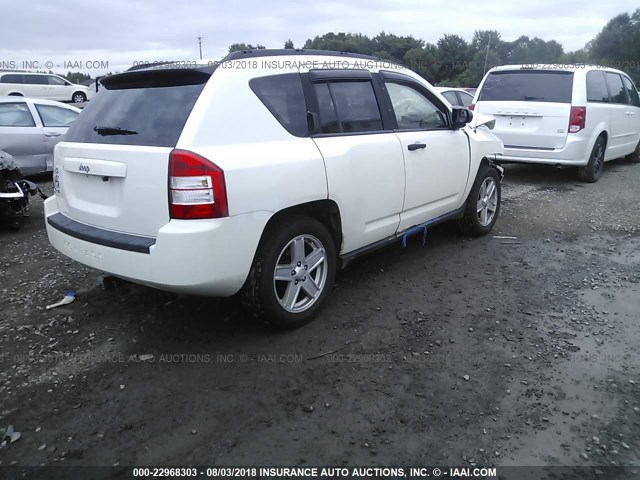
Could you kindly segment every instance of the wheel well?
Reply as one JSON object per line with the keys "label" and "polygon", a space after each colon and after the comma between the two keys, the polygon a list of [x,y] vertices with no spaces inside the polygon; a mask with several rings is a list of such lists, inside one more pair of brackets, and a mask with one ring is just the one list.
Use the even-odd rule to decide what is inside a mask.
{"label": "wheel well", "polygon": [[287,217],[293,215],[300,215],[312,218],[321,222],[330,232],[334,240],[337,252],[341,251],[342,239],[342,228],[340,212],[337,204],[331,200],[319,200],[289,207],[279,211],[270,218],[264,230],[267,231],[271,226],[279,221],[283,221]]}
{"label": "wheel well", "polygon": [[8,96],[18,96],[22,97],[23,95],[21,93],[15,92],[11,92],[13,93],[9,93]]}
{"label": "wheel well", "polygon": [[606,131],[602,131],[598,136],[598,138],[601,137],[603,137],[605,142],[605,147],[608,142],[608,135]]}
{"label": "wheel well", "polygon": [[86,99],[86,93],[82,91],[76,91],[72,94],[72,98],[77,94],[82,94]]}

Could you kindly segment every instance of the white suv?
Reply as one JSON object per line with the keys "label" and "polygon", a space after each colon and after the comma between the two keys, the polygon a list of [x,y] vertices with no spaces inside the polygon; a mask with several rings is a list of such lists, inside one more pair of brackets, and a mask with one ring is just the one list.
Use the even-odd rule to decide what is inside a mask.
{"label": "white suv", "polygon": [[499,213],[501,170],[491,163],[503,146],[484,125],[469,126],[471,111],[450,105],[423,79],[407,69],[369,57],[335,52],[262,50],[231,53],[220,64],[191,69],[152,68],[127,72],[102,79],[102,87],[55,149],[54,195],[45,202],[46,227],[50,241],[61,252],[82,263],[132,281],[175,292],[226,297],[241,292],[252,312],[263,313],[276,326],[293,327],[306,323],[317,312],[332,286],[336,269],[362,253],[416,233],[424,236],[427,226],[454,218],[466,232],[477,236],[491,230]]}
{"label": "white suv", "polygon": [[91,97],[91,92],[89,87],[72,83],[60,76],[53,74],[22,72],[4,72],[0,71],[0,96],[19,96],[52,100],[66,102],[82,103]]}
{"label": "white suv", "polygon": [[522,162],[577,166],[581,180],[592,182],[597,181],[602,171],[604,162],[629,155],[634,162],[640,162],[640,97],[631,79],[623,72],[609,68],[585,65],[566,66],[562,65],[531,66],[527,65],[509,65],[492,68],[484,78],[474,99],[473,111],[494,116],[496,120],[494,134],[504,141],[505,152],[502,162]]}

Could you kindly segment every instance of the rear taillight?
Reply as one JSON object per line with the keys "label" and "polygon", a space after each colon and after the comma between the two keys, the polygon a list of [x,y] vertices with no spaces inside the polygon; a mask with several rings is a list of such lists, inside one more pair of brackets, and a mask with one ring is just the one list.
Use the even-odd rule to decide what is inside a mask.
{"label": "rear taillight", "polygon": [[169,203],[170,219],[204,219],[224,217],[228,216],[228,209],[224,171],[208,160],[192,152],[175,149],[170,153],[169,168]]}
{"label": "rear taillight", "polygon": [[472,105],[469,105],[468,109],[472,111],[475,109],[475,104],[470,104]]}
{"label": "rear taillight", "polygon": [[569,129],[569,133],[576,133],[585,128],[586,116],[586,107],[572,106],[570,112]]}

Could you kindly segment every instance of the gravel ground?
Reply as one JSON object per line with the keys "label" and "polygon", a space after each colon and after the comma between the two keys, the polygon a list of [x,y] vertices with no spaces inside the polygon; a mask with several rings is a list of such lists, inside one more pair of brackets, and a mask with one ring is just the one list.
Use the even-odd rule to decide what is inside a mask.
{"label": "gravel ground", "polygon": [[[338,275],[329,303],[315,322],[294,332],[277,332],[245,316],[237,299],[222,300],[179,296],[132,284],[102,284],[101,274],[68,259],[49,246],[43,224],[42,200],[34,197],[30,217],[19,232],[0,231],[0,429],[13,424],[22,438],[0,450],[0,465],[151,465],[162,464],[241,465],[509,465],[628,466],[624,479],[640,472],[640,442],[640,219],[638,196],[640,166],[620,161],[610,163],[598,184],[580,184],[572,170],[508,165],[503,190],[503,209],[493,234],[479,239],[464,238],[447,224],[430,230],[426,249],[416,241],[403,250],[398,244],[359,259]],[[78,292],[75,303],[49,311],[43,307],[60,299],[68,288]],[[40,179],[44,191],[51,193],[51,179]]]}

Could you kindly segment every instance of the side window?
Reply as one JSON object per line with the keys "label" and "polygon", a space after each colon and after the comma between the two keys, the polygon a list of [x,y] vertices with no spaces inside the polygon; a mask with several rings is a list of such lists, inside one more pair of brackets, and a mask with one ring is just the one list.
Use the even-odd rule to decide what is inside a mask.
{"label": "side window", "polygon": [[12,74],[6,74],[1,77],[0,83],[4,83],[21,84],[23,83],[23,77],[22,75]]}
{"label": "side window", "polygon": [[38,85],[48,85],[47,75],[24,75],[23,77],[23,81],[25,84]]}
{"label": "side window", "polygon": [[326,83],[316,83],[314,88],[318,104],[319,113],[320,129],[321,133],[339,133],[340,129],[334,104],[329,89],[329,85]]}
{"label": "side window", "polygon": [[609,95],[603,71],[589,71],[586,77],[587,99],[588,102],[609,102]]}
{"label": "side window", "polygon": [[307,110],[300,75],[295,73],[254,78],[249,83],[250,87],[270,112],[287,131],[293,135],[303,137],[308,135]]}
{"label": "side window", "polygon": [[628,104],[635,106],[640,107],[640,98],[638,92],[633,84],[630,79],[625,76],[622,76],[625,88],[627,91]]}
{"label": "side window", "polygon": [[0,127],[35,127],[35,123],[33,117],[30,112],[28,106],[24,103],[0,103]]}
{"label": "side window", "polygon": [[381,115],[371,81],[357,81],[341,80],[325,83],[318,83],[314,85],[319,107],[320,120],[322,133],[353,133],[383,130]]}
{"label": "side window", "polygon": [[447,128],[448,126],[445,113],[443,112],[427,98],[412,87],[402,84],[387,81],[385,84],[390,97],[393,109],[395,114],[399,129],[432,129]]}
{"label": "side window", "polygon": [[621,76],[619,74],[610,72],[605,72],[606,81],[609,88],[611,100],[612,103],[627,104],[627,98],[626,91],[623,84]]}
{"label": "side window", "polygon": [[45,105],[35,104],[36,108],[40,116],[45,127],[68,127],[75,120],[78,115],[78,113],[72,110],[66,108],[62,108],[50,105]]}
{"label": "side window", "polygon": [[473,102],[473,95],[470,94],[465,92],[458,92],[458,94],[464,107],[469,107]]}
{"label": "side window", "polygon": [[460,105],[460,102],[459,102],[455,92],[453,91],[447,91],[442,94],[449,102],[452,105]]}
{"label": "side window", "polygon": [[65,86],[66,84],[64,80],[60,78],[53,76],[47,76],[47,80],[49,85],[60,86]]}

